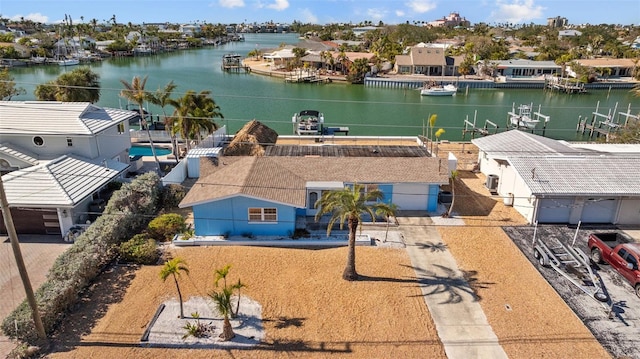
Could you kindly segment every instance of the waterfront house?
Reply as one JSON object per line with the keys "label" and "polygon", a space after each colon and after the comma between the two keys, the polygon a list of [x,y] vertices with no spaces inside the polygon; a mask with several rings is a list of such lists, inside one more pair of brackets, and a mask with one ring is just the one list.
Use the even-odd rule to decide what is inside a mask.
{"label": "waterfront house", "polygon": [[[448,170],[447,163],[432,157],[371,157],[277,156],[268,154],[264,157],[246,156],[211,158],[202,158],[200,166],[200,177],[180,204],[181,208],[193,208],[195,235],[274,235],[285,236],[293,234],[297,228],[304,228],[307,219],[312,222],[317,210],[314,205],[324,191],[339,189],[358,183],[365,185],[367,190],[378,189],[384,193],[384,201],[398,205],[403,210],[436,211],[440,185],[448,184]],[[298,152],[301,146],[289,147],[273,146],[272,149],[285,153]],[[351,152],[377,154],[374,148],[351,150]],[[324,146],[305,146],[319,154]],[[326,151],[340,152],[339,146],[330,146]]]}
{"label": "waterfront house", "polygon": [[[93,195],[108,182],[124,175],[129,165],[129,149],[131,145],[128,121],[136,116],[135,112],[101,107],[88,103],[70,103],[42,101],[0,101],[0,116],[2,124],[0,128],[0,173],[4,174],[5,187],[14,188],[12,196],[8,196],[9,204],[25,219],[16,226],[18,233],[66,233],[73,221],[77,223],[87,221],[86,208]],[[82,193],[74,196],[69,193],[76,191],[89,191],[86,196]],[[57,191],[55,203],[48,191]],[[43,187],[33,184],[39,180],[47,186]],[[26,212],[16,208],[30,208]],[[28,203],[24,202],[25,198],[29,199]]]}
{"label": "waterfront house", "polygon": [[562,67],[556,64],[552,61],[538,61],[522,59],[513,59],[509,60],[498,60],[480,61],[476,64],[482,73],[482,67],[491,67],[494,71],[493,75],[503,78],[507,81],[509,80],[536,79],[540,79],[547,75],[553,75],[561,73]]}
{"label": "waterfront house", "polygon": [[458,67],[460,62],[453,57],[445,55],[445,50],[442,46],[434,47],[415,46],[410,49],[409,54],[401,55],[397,55],[394,67],[394,71],[398,74],[422,74],[428,76],[458,76]]}
{"label": "waterfront house", "polygon": [[[587,67],[592,69],[602,77],[609,78],[632,77],[635,70],[638,66],[635,59],[625,58],[626,59],[608,58],[596,58],[594,59],[576,59],[575,62],[582,66]],[[570,63],[567,67],[567,71],[570,75],[575,77],[575,72],[571,68]]]}
{"label": "waterfront house", "polygon": [[478,165],[480,170],[486,177],[487,190],[504,199],[505,203],[511,205],[531,223],[587,223],[629,225],[640,225],[640,145],[606,145],[588,146],[559,141],[517,130],[509,131],[471,140],[479,149]]}

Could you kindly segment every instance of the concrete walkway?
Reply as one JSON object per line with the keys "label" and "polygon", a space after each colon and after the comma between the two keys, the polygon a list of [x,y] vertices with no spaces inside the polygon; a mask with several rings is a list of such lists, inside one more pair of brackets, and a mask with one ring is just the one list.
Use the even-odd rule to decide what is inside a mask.
{"label": "concrete walkway", "polygon": [[406,248],[419,281],[425,302],[435,323],[438,334],[444,346],[446,354],[449,359],[461,359],[484,358],[498,359],[507,357],[496,336],[488,322],[475,294],[459,270],[455,260],[442,242],[432,220],[423,213],[416,214],[404,213],[398,220],[405,238]]}

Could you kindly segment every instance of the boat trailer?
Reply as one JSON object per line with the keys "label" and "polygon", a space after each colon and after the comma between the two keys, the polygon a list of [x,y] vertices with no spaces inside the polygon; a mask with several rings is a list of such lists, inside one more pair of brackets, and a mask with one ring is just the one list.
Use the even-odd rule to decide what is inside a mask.
{"label": "boat trailer", "polygon": [[538,261],[541,266],[553,269],[582,291],[597,301],[611,314],[612,305],[609,296],[605,293],[602,281],[593,273],[588,256],[580,249],[575,247],[575,237],[572,245],[566,244],[556,238],[548,238],[540,239],[536,238],[537,228],[536,222],[533,239],[533,246],[534,256]]}

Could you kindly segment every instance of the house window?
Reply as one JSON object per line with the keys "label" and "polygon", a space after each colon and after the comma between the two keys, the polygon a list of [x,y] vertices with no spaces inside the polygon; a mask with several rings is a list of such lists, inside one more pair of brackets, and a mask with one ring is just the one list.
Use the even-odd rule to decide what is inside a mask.
{"label": "house window", "polygon": [[314,209],[315,207],[315,203],[317,202],[318,198],[318,193],[316,192],[313,192],[309,193],[309,199],[308,208],[310,209]]}
{"label": "house window", "polygon": [[248,208],[248,216],[249,222],[277,222],[277,208]]}
{"label": "house window", "polygon": [[379,190],[378,184],[362,184],[361,193],[363,196],[367,193],[377,190]]}
{"label": "house window", "polygon": [[44,140],[43,138],[39,136],[35,136],[34,138],[33,136],[33,141],[34,145],[40,147],[44,145]]}
{"label": "house window", "polygon": [[73,143],[72,138],[68,137],[66,138],[67,144],[68,147],[72,147],[73,145]]}
{"label": "house window", "polygon": [[123,122],[120,122],[117,127],[118,132],[119,134],[123,134],[125,131],[125,126]]}

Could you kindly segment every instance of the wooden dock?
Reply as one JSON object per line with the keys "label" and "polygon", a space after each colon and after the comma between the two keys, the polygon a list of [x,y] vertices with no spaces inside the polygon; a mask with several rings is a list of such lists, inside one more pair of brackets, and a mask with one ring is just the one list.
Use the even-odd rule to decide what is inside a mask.
{"label": "wooden dock", "polygon": [[544,88],[553,91],[557,91],[566,93],[571,94],[582,93],[586,93],[585,84],[572,81],[568,78],[560,78],[548,76],[545,79]]}
{"label": "wooden dock", "polygon": [[238,72],[243,71],[250,72],[250,68],[242,64],[242,56],[238,54],[224,54],[223,57],[221,66],[223,71],[231,72],[234,71]]}

